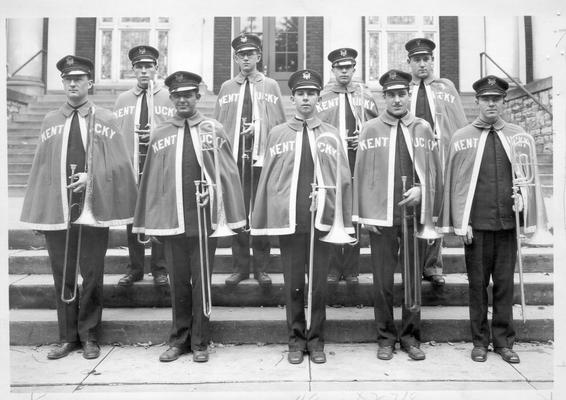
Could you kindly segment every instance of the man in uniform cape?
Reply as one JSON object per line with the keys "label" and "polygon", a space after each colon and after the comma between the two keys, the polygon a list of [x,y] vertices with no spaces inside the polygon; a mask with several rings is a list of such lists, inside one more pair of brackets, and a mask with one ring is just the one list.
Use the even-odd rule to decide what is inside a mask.
{"label": "man in uniform cape", "polygon": [[[286,121],[279,86],[276,81],[258,71],[257,66],[261,59],[261,40],[257,35],[250,33],[242,33],[231,42],[234,53],[234,62],[238,65],[240,70],[237,76],[223,83],[218,94],[213,115],[224,127],[231,144],[234,158],[238,166],[245,202],[248,228],[250,216],[265,153],[268,132],[275,126]],[[249,278],[250,272],[263,288],[270,288],[271,280],[267,273],[270,254],[270,245],[269,238],[262,236],[251,237],[247,228],[234,237],[232,242],[233,272],[226,280],[227,285],[234,286],[243,280]],[[254,250],[250,257],[250,248]]]}
{"label": "man in uniform cape", "polygon": [[[220,222],[225,222],[230,229],[243,229],[247,223],[236,163],[232,157],[231,146],[221,124],[215,120],[206,118],[195,108],[200,97],[199,90],[200,76],[191,72],[179,71],[167,76],[165,83],[169,89],[171,99],[176,109],[176,115],[158,127],[150,141],[138,198],[132,232],[158,237],[164,244],[166,263],[170,279],[173,318],[168,350],[160,355],[160,362],[174,361],[182,354],[192,350],[194,362],[207,362],[209,357],[207,346],[209,341],[209,318],[204,314],[202,296],[203,287],[199,246],[199,237],[205,229],[199,230],[195,181],[201,180],[201,174],[208,183],[207,194],[199,195],[199,201],[206,203],[204,222],[210,235]],[[208,263],[212,266],[216,243],[215,238],[209,238]],[[222,202],[224,213],[217,216],[218,201]],[[216,180],[216,164],[219,168],[220,186]],[[222,191],[222,199],[216,195]]]}
{"label": "man in uniform cape", "polygon": [[[296,111],[296,115],[285,123],[273,128],[268,137],[265,162],[259,182],[252,218],[252,235],[263,235],[278,236],[279,240],[284,277],[287,325],[289,338],[288,361],[293,364],[302,363],[305,351],[309,353],[311,361],[318,363],[327,362],[324,350],[324,325],[326,317],[326,280],[328,267],[329,245],[320,240],[324,231],[329,231],[335,219],[334,207],[336,198],[334,189],[320,189],[313,202],[311,196],[311,185],[315,176],[317,185],[336,185],[336,175],[340,174],[342,193],[343,223],[349,233],[355,233],[351,224],[351,180],[346,156],[336,129],[316,117],[315,105],[319,100],[322,78],[315,70],[301,70],[292,74],[288,81]],[[308,277],[312,281],[311,328],[307,329],[304,306],[305,272],[308,268],[311,242],[311,228],[313,228],[313,276]],[[315,212],[314,228],[311,223],[311,211]],[[341,169],[337,171],[338,156],[341,161]]]}
{"label": "man in uniform cape", "polygon": [[[109,227],[131,223],[136,199],[136,188],[134,174],[130,159],[124,156],[126,149],[116,120],[111,111],[95,106],[88,98],[88,90],[92,87],[93,63],[85,58],[69,55],[59,60],[56,65],[60,71],[67,100],[59,109],[48,113],[43,121],[38,145],[31,170],[20,220],[31,228],[44,234],[51,265],[57,297],[57,311],[60,345],[47,354],[48,359],[63,358],[76,349],[83,348],[83,357],[90,359],[99,357],[98,334],[102,314],[104,258],[107,249]],[[80,253],[80,272],[83,279],[81,294],[71,301],[74,290],[76,256]],[[72,225],[83,209],[84,216],[92,216],[86,225]],[[68,252],[66,279],[62,293],[62,280],[66,254]],[[61,301],[62,294],[67,301]]]}
{"label": "man in uniform cape", "polygon": [[[152,85],[153,90],[151,94],[153,100],[150,105],[149,97],[150,83],[154,81],[156,75],[159,56],[158,50],[148,45],[140,45],[132,48],[128,53],[136,80],[135,86],[119,95],[114,106],[114,112],[127,145],[135,169],[138,183],[142,173],[151,131],[167,119],[174,115],[175,109],[169,98],[169,94],[166,88],[157,84]],[[143,279],[145,252],[145,246],[137,240],[139,236],[131,233],[132,226],[130,223],[127,227],[127,239],[130,261],[126,273],[117,283],[121,286],[130,286],[135,282]],[[150,267],[154,282],[157,286],[167,286],[168,282],[162,243],[151,242],[151,254]]]}
{"label": "man in uniform cape", "polygon": [[[433,70],[434,64],[434,58],[433,51],[436,46],[432,40],[424,38],[416,38],[408,41],[405,45],[408,55],[407,62],[410,66],[412,77],[410,86],[411,98],[410,110],[414,115],[427,121],[431,126],[438,144],[441,163],[441,167],[444,168],[446,159],[445,158],[451,138],[455,131],[466,125],[467,121],[458,91],[449,79],[436,77]],[[441,253],[442,245],[442,238],[430,242],[424,249],[424,256],[423,279],[433,282],[433,287],[442,287],[445,283],[443,275],[443,262]]]}
{"label": "man in uniform cape", "polygon": [[[321,100],[317,105],[318,116],[321,120],[330,124],[338,129],[343,142],[344,148],[347,152],[351,174],[353,178],[356,155],[358,136],[363,123],[378,116],[377,105],[369,90],[362,90],[363,83],[353,83],[352,79],[355,71],[357,51],[351,48],[340,48],[329,53],[328,58],[332,66],[332,71],[336,80],[323,90],[321,94]],[[338,245],[331,246],[331,253],[328,280],[328,284],[336,284],[341,279],[345,280],[347,284],[358,284],[360,244],[356,242],[356,244]]]}
{"label": "man in uniform cape", "polygon": [[[513,178],[522,172],[514,171],[511,161],[511,144],[518,140],[515,135],[525,133],[521,127],[506,122],[500,117],[509,83],[498,77],[489,75],[473,83],[480,114],[474,122],[457,131],[451,140],[448,153],[442,219],[441,223],[444,231],[452,231],[464,241],[465,259],[469,285],[469,307],[473,346],[471,358],[479,363],[486,360],[490,337],[495,351],[508,363],[520,363],[519,357],[512,348],[515,340],[515,331],[513,325],[513,297],[515,264],[517,255],[517,229],[514,209]],[[523,188],[517,199],[517,207],[521,212],[524,200],[523,222],[525,232],[534,231],[536,215],[536,198],[533,190]],[[491,332],[487,321],[488,307],[488,297],[487,292],[490,276],[493,282],[493,310]],[[525,153],[528,158],[528,148],[519,142],[514,148],[517,154]]]}
{"label": "man in uniform cape", "polygon": [[[378,118],[368,121],[363,127],[359,140],[354,179],[354,220],[365,225],[369,232],[375,297],[374,306],[378,345],[377,357],[382,360],[391,360],[396,343],[400,342],[401,349],[407,352],[410,358],[417,360],[425,360],[425,354],[420,348],[420,307],[410,308],[403,303],[401,329],[398,333],[394,323],[393,310],[394,271],[398,263],[408,262],[414,275],[413,232],[413,217],[407,219],[408,251],[409,259],[404,261],[402,206],[407,207],[407,214],[417,213],[416,223],[423,224],[426,211],[432,210],[433,215],[438,215],[439,193],[441,186],[440,170],[437,147],[430,125],[424,120],[414,116],[408,109],[410,98],[408,90],[411,75],[398,70],[391,70],[381,76],[379,81],[383,88],[386,109]],[[418,276],[402,276],[405,279],[421,282],[420,270]],[[420,299],[415,299],[416,304],[420,304]],[[428,186],[422,191],[422,184]],[[405,185],[402,177],[406,177]]]}

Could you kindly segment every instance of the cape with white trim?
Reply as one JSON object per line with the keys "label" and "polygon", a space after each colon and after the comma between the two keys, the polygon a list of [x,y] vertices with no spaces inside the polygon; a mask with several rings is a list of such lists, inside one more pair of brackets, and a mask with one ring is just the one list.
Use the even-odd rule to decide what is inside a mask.
{"label": "cape with white trim", "polygon": [[[93,180],[92,209],[95,218],[101,227],[124,225],[132,222],[137,190],[132,166],[129,158],[124,156],[127,151],[112,111],[97,107],[88,100],[78,111],[81,131],[87,132],[90,114],[94,108],[93,168],[92,173]],[[66,185],[69,183],[66,170],[67,147],[73,110],[66,102],[60,109],[48,113],[42,123],[40,137],[30,173],[21,215],[21,221],[29,225],[31,229],[42,230],[62,230],[67,228],[69,217]]]}
{"label": "cape with white trim", "polygon": [[[303,134],[302,122],[294,118],[276,127],[269,133],[264,165],[259,179],[251,222],[251,235],[279,235],[294,234],[296,227],[296,203]],[[351,180],[346,154],[341,145],[336,152],[337,143],[339,140],[337,129],[315,117],[307,121],[309,139],[313,160],[318,160],[315,164],[315,171],[318,185],[335,185],[337,172],[337,154],[341,161],[340,176],[342,192],[342,208],[344,225],[348,233],[355,233],[351,221],[351,207],[352,203]],[[334,220],[335,189],[322,189],[318,191],[315,227],[319,230],[328,232]]]}
{"label": "cape with white trim", "polygon": [[[151,138],[143,173],[134,217],[133,232],[157,236],[177,235],[185,233],[182,185],[182,161],[184,137],[184,122],[188,122],[197,160],[208,183],[215,184],[215,164],[216,150],[202,151],[202,149],[212,147],[213,139],[212,129],[214,128],[218,143],[221,143],[218,160],[220,173],[222,195],[227,225],[232,229],[244,228],[246,221],[243,194],[241,189],[237,166],[231,155],[231,147],[221,124],[216,120],[206,118],[198,112],[187,120],[177,115],[160,126]],[[212,226],[216,229],[217,213],[217,198],[214,186],[209,186]]]}
{"label": "cape with white trim", "polygon": [[[465,235],[466,233],[474,198],[477,181],[486,141],[491,126],[478,118],[474,122],[457,131],[450,142],[445,178],[444,198],[441,222],[441,229],[445,232],[453,231],[459,235]],[[524,220],[524,228],[526,232],[533,231],[536,223],[536,197],[534,188],[521,188],[524,204],[523,216]],[[516,134],[525,132],[522,128],[516,125],[507,123],[500,118],[493,126],[505,150],[507,156],[511,161],[510,144]],[[528,155],[526,146],[515,146],[516,152]],[[519,173],[514,167],[514,178]]]}
{"label": "cape with white trim", "polygon": [[[431,206],[427,203],[433,202],[432,216],[439,214],[442,188],[440,164],[438,153],[438,147],[429,124],[425,120],[416,117],[409,112],[399,120],[385,111],[377,118],[369,121],[365,124],[360,136],[354,173],[354,204],[353,219],[359,223],[380,226],[393,226],[394,207],[398,206],[393,204],[394,194],[395,158],[398,121],[401,121],[401,126],[407,147],[421,185],[428,185],[430,191],[421,190],[421,213],[420,222],[424,222],[425,211]],[[428,175],[425,181],[425,174],[428,169]]]}
{"label": "cape with white trim", "polygon": [[[138,175],[139,163],[138,156],[139,148],[138,135],[134,133],[136,122],[140,118],[142,94],[142,90],[138,85],[120,94],[115,103],[113,111],[118,123],[120,131],[124,138],[128,152],[132,160],[136,174],[136,178]],[[154,123],[153,131],[164,122],[175,115],[176,111],[174,106],[170,100],[168,90],[162,86],[155,85],[153,97],[154,107],[153,115]]]}
{"label": "cape with white trim", "polygon": [[[345,98],[348,97],[349,104],[352,106],[354,116],[359,127],[367,121],[377,117],[379,115],[377,105],[369,89],[364,86],[363,101],[362,105],[362,96],[360,84],[350,83],[347,87],[334,83],[321,91],[321,101],[316,105],[317,115],[322,121],[330,124],[338,129],[342,138],[346,138],[345,103]],[[345,142],[345,148],[347,148],[346,140]],[[362,107],[363,109],[363,119],[362,116]]]}
{"label": "cape with white trim", "polygon": [[[440,142],[439,155],[444,168],[449,144],[452,136],[457,130],[467,125],[468,123],[461,101],[460,96],[454,85],[450,80],[443,78],[436,78],[431,75],[425,81],[425,88],[432,116],[435,124],[434,129],[435,136]],[[411,96],[411,113],[415,113],[417,94],[420,82],[412,81],[410,86]]]}
{"label": "cape with white trim", "polygon": [[[251,94],[253,101],[253,120],[246,123],[254,122],[255,136],[252,157],[254,161],[264,158],[268,134],[272,128],[284,122],[286,118],[281,98],[280,88],[276,81],[258,72],[249,76]],[[241,127],[241,117],[245,85],[245,78],[240,72],[236,77],[223,83],[218,94],[214,110],[213,117],[223,125],[231,145],[234,159],[237,159],[239,147]]]}

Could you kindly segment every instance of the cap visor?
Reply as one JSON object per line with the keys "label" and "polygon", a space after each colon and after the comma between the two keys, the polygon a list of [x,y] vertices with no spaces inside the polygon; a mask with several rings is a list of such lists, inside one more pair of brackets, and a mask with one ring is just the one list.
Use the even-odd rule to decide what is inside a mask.
{"label": "cap visor", "polygon": [[137,59],[132,62],[133,66],[134,65],[138,63],[143,62],[156,63],[156,60],[152,58],[145,58],[141,59]]}
{"label": "cap visor", "polygon": [[64,77],[67,76],[73,76],[84,75],[88,75],[89,73],[89,72],[82,70],[72,70],[70,71],[66,71],[60,75]]}
{"label": "cap visor", "polygon": [[487,90],[485,91],[481,91],[476,95],[477,97],[484,96],[503,96],[507,93],[500,91],[491,90]]}
{"label": "cap visor", "polygon": [[409,57],[414,55],[423,54],[427,54],[431,55],[432,53],[432,51],[424,49],[420,50],[417,50],[410,53],[409,52]]}
{"label": "cap visor", "polygon": [[236,53],[243,52],[241,51],[255,50],[259,50],[256,46],[252,46],[251,45],[247,46],[241,47],[236,50]]}
{"label": "cap visor", "polygon": [[409,86],[407,85],[401,84],[397,84],[395,85],[387,86],[382,89],[382,91],[386,91],[400,89],[408,89]]}
{"label": "cap visor", "polygon": [[194,90],[198,88],[198,86],[191,85],[193,86],[186,86],[175,88],[171,90],[170,89],[170,93],[176,93],[181,92],[190,91]]}
{"label": "cap visor", "polygon": [[337,61],[332,64],[333,67],[342,66],[352,66],[356,65],[355,61],[354,61],[350,59],[349,60],[345,60]]}
{"label": "cap visor", "polygon": [[301,86],[295,86],[297,87],[293,88],[293,91],[301,89],[310,89],[321,90],[321,88],[319,86],[315,85],[299,85]]}

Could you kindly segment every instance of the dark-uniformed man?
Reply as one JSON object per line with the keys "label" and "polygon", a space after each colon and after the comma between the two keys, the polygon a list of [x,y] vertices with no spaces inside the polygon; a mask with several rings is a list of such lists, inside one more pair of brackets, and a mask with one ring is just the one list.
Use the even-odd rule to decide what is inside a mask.
{"label": "dark-uniformed man", "polygon": [[[200,96],[199,91],[200,75],[185,71],[176,71],[164,80],[177,113],[157,128],[150,140],[135,213],[133,232],[156,236],[164,243],[165,258],[170,279],[172,310],[172,325],[168,349],[158,358],[163,362],[174,361],[181,355],[192,350],[194,362],[208,362],[209,320],[203,309],[203,278],[201,272],[201,255],[199,245],[199,236],[204,237],[204,225],[209,234],[223,221],[233,230],[244,228],[246,221],[242,191],[239,183],[237,167],[232,155],[231,146],[222,126],[218,121],[204,117],[196,108]],[[200,229],[195,182],[204,178],[208,184],[208,195],[198,195],[200,203],[209,203]],[[207,255],[211,273],[217,239],[209,237]],[[225,213],[218,213],[218,204],[221,200]],[[220,186],[216,180],[216,165],[220,176]],[[219,221],[224,216],[225,220]]]}
{"label": "dark-uniformed man", "polygon": [[[476,81],[473,85],[480,114],[472,123],[457,131],[453,136],[448,150],[442,225],[446,233],[452,230],[463,239],[469,286],[469,307],[473,347],[471,358],[479,363],[486,360],[490,340],[495,350],[507,363],[520,363],[519,357],[513,350],[515,335],[513,323],[513,301],[514,275],[517,252],[517,229],[514,208],[513,181],[516,172],[512,166],[510,145],[516,141],[515,134],[526,134],[521,127],[505,122],[501,117],[508,84],[504,79],[490,75]],[[517,209],[521,212],[524,196],[531,208],[536,209],[536,197],[533,191],[528,190],[517,195]],[[491,332],[488,323],[488,289],[490,278],[493,282],[493,306]],[[525,231],[535,229],[536,212],[526,212],[523,218]],[[528,147],[514,146],[520,157],[529,157]]]}
{"label": "dark-uniformed man", "polygon": [[[157,49],[147,45],[140,45],[131,49],[128,54],[137,81],[135,86],[122,94],[117,98],[114,108],[114,113],[118,121],[135,168],[138,181],[142,174],[151,131],[167,119],[174,115],[175,109],[169,98],[168,91],[160,85],[155,82],[159,53]],[[135,282],[143,279],[144,267],[145,246],[138,241],[138,236],[131,232],[132,227],[130,223],[127,227],[127,238],[130,262],[125,275],[117,282],[121,286],[130,286]],[[150,267],[155,285],[167,286],[168,282],[162,243],[152,242]]]}
{"label": "dark-uniformed man", "polygon": [[[352,82],[355,71],[357,51],[351,48],[340,48],[328,53],[328,59],[331,63],[335,81],[323,90],[321,94],[321,100],[317,105],[318,117],[323,121],[329,123],[338,129],[343,142],[343,146],[347,151],[351,175],[353,177],[357,146],[358,135],[364,122],[378,116],[377,105],[370,92],[364,88],[363,82],[357,83]],[[347,284],[358,284],[360,247],[358,242],[353,244],[331,246],[331,253],[328,280],[328,284],[336,284],[340,279],[344,279]]]}
{"label": "dark-uniformed man", "polygon": [[[382,360],[392,359],[397,340],[412,360],[425,360],[425,354],[420,348],[420,300],[415,292],[405,293],[405,300],[414,297],[412,301],[403,301],[401,331],[397,330],[394,322],[393,305],[394,272],[398,261],[402,264],[409,262],[411,276],[402,275],[404,280],[421,283],[420,267],[415,277],[413,244],[414,236],[413,218],[406,219],[407,232],[403,233],[402,206],[406,207],[406,214],[417,213],[415,220],[422,225],[427,207],[438,208],[441,179],[437,147],[430,125],[422,119],[414,116],[408,109],[410,100],[409,90],[410,74],[397,70],[390,70],[380,77],[379,81],[383,88],[386,108],[378,118],[368,121],[363,127],[359,140],[354,179],[354,220],[365,225],[369,232],[371,249],[371,258],[375,299],[374,306],[378,345],[377,357]],[[417,183],[424,182],[427,171],[428,191],[423,191]],[[405,250],[404,235],[408,238],[409,248]],[[408,261],[405,257],[406,250],[408,254]],[[429,204],[431,200],[436,204]]]}
{"label": "dark-uniformed man", "polygon": [[[236,77],[223,83],[220,89],[214,109],[214,116],[224,127],[232,146],[233,156],[238,165],[244,195],[249,228],[249,216],[251,212],[265,153],[267,135],[271,128],[283,122],[285,118],[279,86],[275,80],[267,77],[256,69],[261,59],[261,40],[256,34],[243,33],[232,40],[234,59],[240,70]],[[270,288],[271,280],[267,273],[270,254],[270,243],[268,237],[256,236],[251,239],[248,228],[234,236],[232,244],[233,264],[233,273],[225,281],[226,285],[235,286],[241,281],[249,278],[250,272],[263,288]],[[250,257],[250,246],[254,251]]]}
{"label": "dark-uniformed man", "polygon": [[[433,51],[436,47],[434,42],[425,38],[416,38],[407,42],[405,46],[408,53],[407,61],[411,69],[412,79],[410,88],[411,96],[410,110],[415,116],[425,119],[431,126],[439,146],[439,153],[442,167],[444,167],[447,147],[454,132],[467,124],[466,118],[459,94],[454,85],[449,79],[436,77],[433,70],[434,62]],[[442,239],[432,240],[431,244],[424,248],[424,259],[423,278],[432,282],[435,287],[442,287],[445,283],[443,275],[443,265],[441,253]]]}
{"label": "dark-uniformed man", "polygon": [[[99,357],[98,334],[102,314],[104,259],[107,250],[109,227],[128,224],[132,222],[136,198],[136,187],[133,169],[129,158],[124,156],[127,151],[116,120],[111,111],[96,106],[88,99],[88,92],[93,86],[93,63],[88,59],[68,54],[55,64],[61,73],[66,102],[59,109],[48,113],[42,123],[40,138],[32,166],[20,219],[32,229],[43,232],[50,260],[57,297],[57,315],[61,345],[48,353],[47,359],[58,359],[83,346],[83,358],[92,359]],[[73,298],[77,257],[83,282],[81,291]],[[81,213],[81,225],[73,224]],[[66,263],[65,283],[63,278]]]}
{"label": "dark-uniformed man", "polygon": [[[295,107],[295,116],[286,122],[272,129],[268,135],[265,162],[259,182],[252,218],[252,235],[269,235],[278,236],[279,240],[284,277],[287,324],[289,339],[288,361],[292,364],[302,363],[305,351],[309,353],[313,363],[326,363],[324,348],[324,327],[326,316],[326,280],[328,267],[329,245],[320,240],[323,231],[329,231],[334,220],[335,190],[324,190],[311,199],[311,184],[315,175],[317,184],[323,186],[334,185],[337,174],[341,176],[344,225],[350,233],[354,232],[351,222],[351,180],[345,152],[341,145],[337,129],[317,118],[315,107],[318,101],[323,78],[314,70],[300,70],[291,75],[288,82]],[[305,314],[305,271],[309,269],[309,255],[313,260],[313,276],[308,276],[312,284],[311,323],[308,329]],[[341,169],[337,171],[338,156],[341,160]]]}

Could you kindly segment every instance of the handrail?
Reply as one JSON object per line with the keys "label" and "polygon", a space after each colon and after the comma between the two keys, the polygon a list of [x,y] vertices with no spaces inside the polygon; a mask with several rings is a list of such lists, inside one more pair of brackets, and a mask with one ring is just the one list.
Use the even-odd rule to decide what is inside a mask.
{"label": "handrail", "polygon": [[485,52],[480,52],[480,73],[481,77],[484,77],[484,61],[483,57],[488,59],[502,72],[518,87],[524,92],[536,103],[545,111],[549,114],[552,119],[553,115],[552,112],[548,110],[546,106],[545,106],[538,100],[520,83],[512,77],[500,66]]}
{"label": "handrail", "polygon": [[43,49],[41,49],[37,52],[24,63],[11,74],[10,77],[12,77],[14,76],[27,65],[40,54],[42,53],[47,54],[47,52]]}

